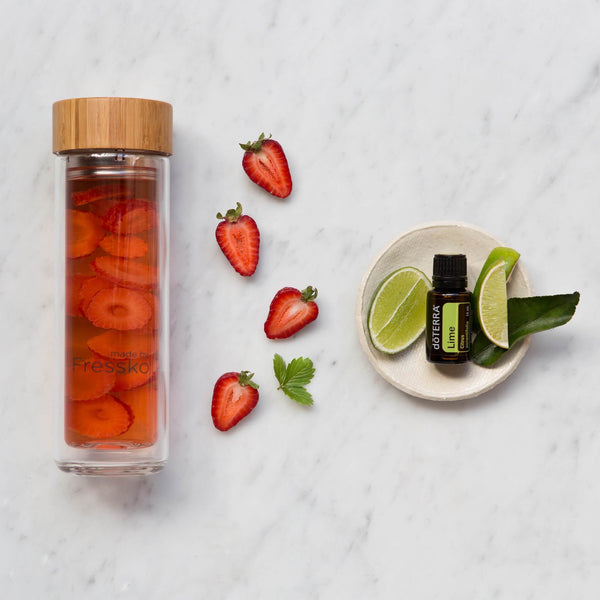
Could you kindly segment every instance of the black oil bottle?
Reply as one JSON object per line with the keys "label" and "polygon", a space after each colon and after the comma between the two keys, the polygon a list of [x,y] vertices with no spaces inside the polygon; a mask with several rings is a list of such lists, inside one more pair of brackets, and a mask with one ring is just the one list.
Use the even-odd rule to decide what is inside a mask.
{"label": "black oil bottle", "polygon": [[467,260],[465,254],[454,254],[450,255],[436,254],[433,260],[433,289],[428,292],[427,301],[427,325],[426,356],[430,362],[446,364],[454,364],[463,363],[469,360],[471,329],[471,292],[466,290],[467,282]]}

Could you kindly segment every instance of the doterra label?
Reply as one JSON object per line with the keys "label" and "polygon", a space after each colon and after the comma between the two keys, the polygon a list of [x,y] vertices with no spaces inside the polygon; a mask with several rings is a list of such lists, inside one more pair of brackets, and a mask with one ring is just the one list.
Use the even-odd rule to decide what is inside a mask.
{"label": "doterra label", "polygon": [[443,305],[442,314],[442,348],[444,352],[448,353],[469,352],[469,345],[470,331],[469,325],[470,317],[470,303],[466,302],[455,303],[450,302]]}

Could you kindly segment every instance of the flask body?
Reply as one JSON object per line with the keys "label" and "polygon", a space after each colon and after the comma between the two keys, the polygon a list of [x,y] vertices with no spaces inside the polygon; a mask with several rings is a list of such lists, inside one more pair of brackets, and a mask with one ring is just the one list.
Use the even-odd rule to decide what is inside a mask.
{"label": "flask body", "polygon": [[109,150],[63,151],[56,156],[55,186],[57,237],[57,300],[58,376],[55,461],[61,470],[80,474],[119,475],[150,473],[160,470],[166,462],[168,453],[168,308],[169,158],[158,153]]}

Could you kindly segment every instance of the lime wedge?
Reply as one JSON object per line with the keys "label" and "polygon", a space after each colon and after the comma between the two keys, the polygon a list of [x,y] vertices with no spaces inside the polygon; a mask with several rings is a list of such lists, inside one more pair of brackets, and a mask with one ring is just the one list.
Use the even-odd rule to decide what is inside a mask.
{"label": "lime wedge", "polygon": [[367,324],[370,337],[375,348],[382,352],[390,354],[402,351],[418,338],[425,328],[426,320],[426,295],[432,284],[422,271],[411,267],[405,267],[394,272],[385,279],[377,289],[371,302]]}
{"label": "lime wedge", "polygon": [[482,330],[488,339],[496,345],[505,349],[509,348],[508,329],[507,303],[505,260],[501,258],[490,267],[480,286],[477,308],[479,320]]}
{"label": "lime wedge", "polygon": [[[506,281],[508,281],[520,256],[516,250],[506,247],[496,247],[489,254],[481,270],[473,291],[472,298],[473,306],[477,307],[478,303],[481,285],[492,266],[496,264],[498,260],[503,259],[505,263],[505,269]],[[478,316],[477,311],[475,311],[473,324],[474,330],[478,330]]]}

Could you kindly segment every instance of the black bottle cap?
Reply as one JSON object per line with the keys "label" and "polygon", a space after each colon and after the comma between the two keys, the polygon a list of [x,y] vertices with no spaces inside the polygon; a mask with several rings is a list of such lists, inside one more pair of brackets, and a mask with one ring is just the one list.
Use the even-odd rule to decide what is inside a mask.
{"label": "black bottle cap", "polygon": [[467,262],[466,255],[462,254],[454,254],[450,255],[440,254],[435,254],[433,261],[433,286],[442,288],[457,289],[465,288],[467,284]]}

